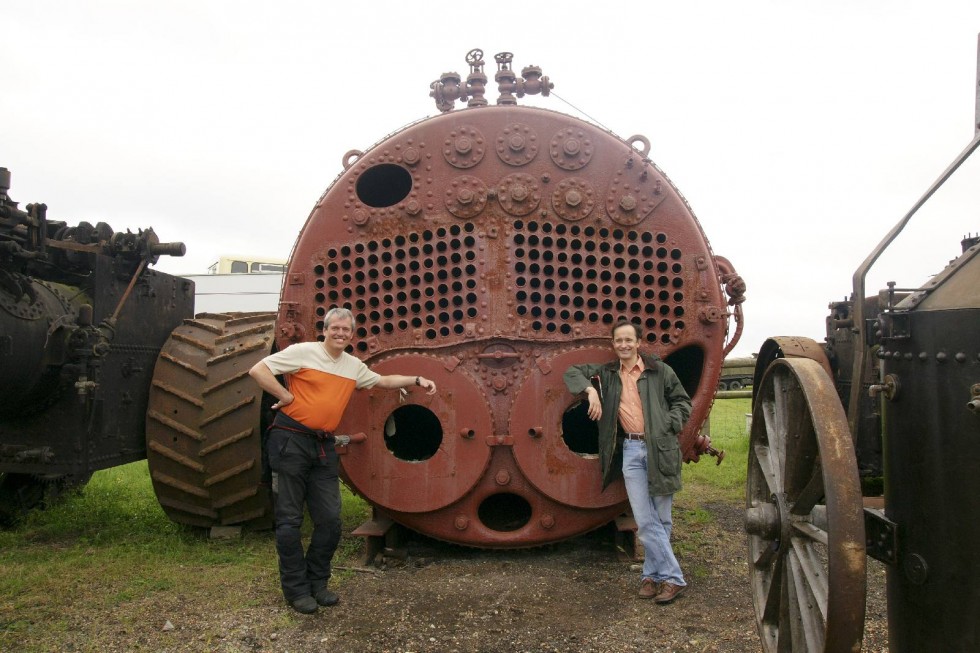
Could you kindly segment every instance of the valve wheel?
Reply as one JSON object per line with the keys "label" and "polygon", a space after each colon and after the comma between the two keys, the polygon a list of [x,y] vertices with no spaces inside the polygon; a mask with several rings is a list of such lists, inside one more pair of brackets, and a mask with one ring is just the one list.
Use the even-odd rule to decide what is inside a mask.
{"label": "valve wheel", "polygon": [[803,358],[776,359],[767,369],[757,393],[753,413],[748,466],[745,527],[748,534],[750,579],[758,628],[765,653],[783,652],[858,651],[861,645],[865,609],[866,561],[863,505],[855,455],[846,417],[832,380],[817,361]]}

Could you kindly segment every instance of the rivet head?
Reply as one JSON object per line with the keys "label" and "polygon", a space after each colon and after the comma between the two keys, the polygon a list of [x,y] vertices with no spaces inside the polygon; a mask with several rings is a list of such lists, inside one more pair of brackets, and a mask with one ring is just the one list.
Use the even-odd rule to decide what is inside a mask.
{"label": "rivet head", "polygon": [[944,352],[940,352],[936,354],[936,360],[940,362],[945,362],[947,358],[947,354]]}
{"label": "rivet head", "polygon": [[553,528],[555,524],[555,520],[554,516],[549,513],[545,513],[540,519],[540,523],[543,528],[548,529]]}
{"label": "rivet head", "polygon": [[513,151],[518,152],[524,149],[525,145],[525,140],[523,136],[519,134],[515,134],[510,137],[508,144],[509,148]]}
{"label": "rivet head", "polygon": [[463,531],[468,527],[469,521],[468,517],[464,515],[458,515],[454,521],[454,527],[458,530]]}
{"label": "rivet head", "polygon": [[928,358],[928,353],[924,351],[919,353],[918,357],[920,361],[926,361]]}
{"label": "rivet head", "polygon": [[495,477],[495,481],[497,484],[502,486],[510,483],[511,477],[507,470],[501,470],[496,473]]}
{"label": "rivet head", "polygon": [[958,362],[962,363],[966,361],[967,357],[965,353],[961,352],[957,352],[955,355],[955,360]]}
{"label": "rivet head", "polygon": [[580,142],[577,139],[571,138],[566,140],[563,146],[563,149],[566,154],[570,156],[574,156],[578,154],[581,148]]}

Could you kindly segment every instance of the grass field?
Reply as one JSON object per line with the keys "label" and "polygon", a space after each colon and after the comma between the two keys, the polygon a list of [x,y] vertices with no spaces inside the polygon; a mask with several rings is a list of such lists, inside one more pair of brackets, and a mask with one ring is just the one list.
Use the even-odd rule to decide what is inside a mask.
{"label": "grass field", "polygon": [[[240,539],[211,541],[205,532],[171,523],[157,504],[145,461],[95,473],[91,481],[79,492],[44,511],[34,513],[13,529],[0,532],[0,651],[48,651],[61,635],[90,626],[78,623],[74,604],[86,605],[86,614],[113,614],[115,609],[163,593],[177,598],[205,596],[215,611],[247,607],[263,598],[222,591],[226,587],[260,584],[271,589],[279,587],[274,539],[270,532],[247,533]],[[724,463],[718,467],[710,457],[684,467],[685,489],[677,496],[676,524],[713,519],[705,505],[717,501],[740,502],[743,494],[747,440],[745,421],[749,400],[716,401],[711,420],[713,447],[727,451]],[[370,507],[344,488],[344,532],[348,533],[367,518]],[[362,545],[361,539],[344,537],[335,563],[339,565],[355,564]],[[116,629],[138,628],[124,622],[113,624]]]}
{"label": "grass field", "polygon": [[703,456],[699,462],[685,465],[683,472],[684,490],[678,494],[677,500],[684,503],[695,490],[703,500],[724,500],[743,501],[749,437],[746,425],[746,415],[751,409],[751,399],[727,399],[716,401],[709,418],[712,447],[725,452],[724,461],[718,466],[714,457]]}

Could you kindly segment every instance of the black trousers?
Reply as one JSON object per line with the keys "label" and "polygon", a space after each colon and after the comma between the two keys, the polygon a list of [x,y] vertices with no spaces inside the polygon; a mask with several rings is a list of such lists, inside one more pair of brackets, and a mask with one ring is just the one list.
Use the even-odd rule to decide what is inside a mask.
{"label": "black trousers", "polygon": [[[326,585],[331,573],[331,561],[341,537],[341,501],[338,474],[338,460],[332,439],[319,441],[314,435],[288,430],[278,425],[303,428],[303,426],[280,413],[269,433],[267,443],[275,506],[275,527],[280,576],[284,597],[289,601],[313,594]],[[304,555],[301,535],[305,507],[308,507],[313,524],[312,538]]]}

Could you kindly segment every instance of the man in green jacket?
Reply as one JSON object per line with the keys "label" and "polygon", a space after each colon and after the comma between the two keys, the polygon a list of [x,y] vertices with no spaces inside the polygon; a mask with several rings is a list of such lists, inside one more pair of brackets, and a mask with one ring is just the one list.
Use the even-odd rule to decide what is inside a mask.
{"label": "man in green jacket", "polygon": [[[657,357],[639,353],[642,331],[639,325],[621,319],[612,329],[612,345],[618,360],[604,364],[571,365],[563,377],[572,394],[587,393],[589,418],[598,422],[599,453],[604,489],[615,478],[620,458],[628,497],[637,527],[637,536],[644,547],[645,554],[639,596],[663,604],[671,602],[684,592],[687,585],[670,543],[673,494],[681,489],[681,454],[678,436],[691,412],[690,399],[674,371]],[[594,377],[602,393],[591,383]]]}

